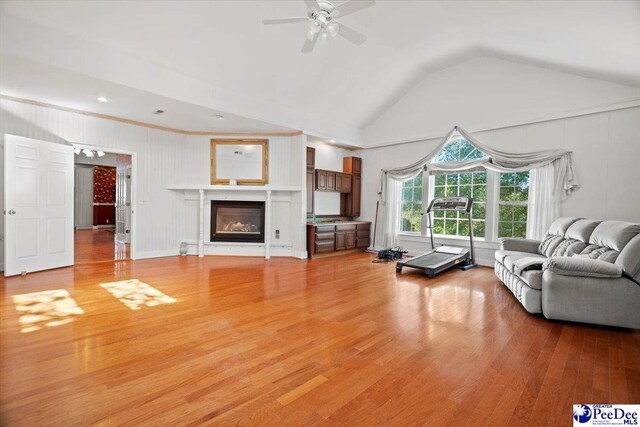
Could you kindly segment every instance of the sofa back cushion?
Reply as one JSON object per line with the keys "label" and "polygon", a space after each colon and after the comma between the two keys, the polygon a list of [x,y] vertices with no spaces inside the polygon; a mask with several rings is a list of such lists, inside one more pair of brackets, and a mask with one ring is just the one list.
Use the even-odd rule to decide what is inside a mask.
{"label": "sofa back cushion", "polygon": [[622,221],[604,221],[598,225],[590,236],[589,243],[595,245],[612,249],[619,252],[635,237],[640,233],[640,224],[636,224]]}
{"label": "sofa back cushion", "polygon": [[562,217],[555,220],[550,226],[548,232],[547,230],[547,235],[553,235],[564,236],[571,225],[583,218],[571,217]]}
{"label": "sofa back cushion", "polygon": [[572,224],[581,219],[582,218],[562,217],[555,220],[550,226],[546,236],[542,241],[538,249],[538,253],[544,256],[549,257],[553,256],[554,252],[565,239],[565,234]]}
{"label": "sofa back cushion", "polygon": [[571,224],[568,228],[565,234],[566,238],[580,241],[586,243],[588,243],[591,236],[593,232],[602,221],[596,221],[584,219],[580,219]]}
{"label": "sofa back cushion", "polygon": [[640,233],[629,242],[626,245],[615,262],[618,265],[622,268],[624,272],[640,283]]}

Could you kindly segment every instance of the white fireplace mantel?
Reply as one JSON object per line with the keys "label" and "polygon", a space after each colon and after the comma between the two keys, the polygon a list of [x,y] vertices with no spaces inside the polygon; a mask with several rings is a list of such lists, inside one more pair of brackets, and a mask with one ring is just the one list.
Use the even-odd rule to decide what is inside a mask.
{"label": "white fireplace mantel", "polygon": [[272,222],[271,218],[272,206],[272,192],[286,192],[290,193],[303,191],[301,187],[291,186],[252,186],[210,185],[201,185],[181,184],[179,185],[169,185],[166,189],[181,191],[198,191],[199,195],[199,213],[198,236],[198,257],[204,257],[204,251],[205,229],[204,223],[205,203],[205,193],[222,191],[225,192],[261,192],[265,193],[265,259],[271,258],[271,246]]}

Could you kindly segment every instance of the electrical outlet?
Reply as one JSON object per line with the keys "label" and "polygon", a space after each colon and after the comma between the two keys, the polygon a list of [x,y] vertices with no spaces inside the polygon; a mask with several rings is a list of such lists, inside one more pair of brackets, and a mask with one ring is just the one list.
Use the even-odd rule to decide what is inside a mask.
{"label": "electrical outlet", "polygon": [[280,238],[280,230],[276,229],[275,232],[275,238],[278,239]]}

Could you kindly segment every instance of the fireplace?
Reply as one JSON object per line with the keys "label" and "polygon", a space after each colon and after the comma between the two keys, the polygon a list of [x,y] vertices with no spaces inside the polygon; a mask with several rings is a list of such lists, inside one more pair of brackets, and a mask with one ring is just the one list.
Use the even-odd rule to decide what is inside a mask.
{"label": "fireplace", "polygon": [[265,203],[261,201],[229,201],[211,200],[211,226],[210,241],[215,242],[241,242],[264,243],[265,239],[264,223],[265,221]]}

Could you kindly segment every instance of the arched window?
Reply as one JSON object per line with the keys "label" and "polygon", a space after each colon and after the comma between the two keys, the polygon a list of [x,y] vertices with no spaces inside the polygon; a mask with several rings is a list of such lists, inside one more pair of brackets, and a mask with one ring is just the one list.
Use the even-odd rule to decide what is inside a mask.
{"label": "arched window", "polygon": [[[486,229],[487,174],[485,170],[471,172],[451,173],[440,173],[434,176],[434,184],[433,197],[458,196],[473,197],[472,221],[474,229],[474,237],[484,237]],[[437,211],[433,215],[434,234],[438,235],[459,236],[469,236],[468,215],[464,213]],[[446,144],[434,160],[434,163],[442,163],[476,159],[486,157],[486,155],[477,149],[465,139],[457,139]]]}
{"label": "arched window", "polygon": [[[438,173],[429,177],[421,175],[403,183],[401,210],[401,232],[426,235],[426,230],[422,230],[422,214],[428,203],[433,197],[456,196],[474,197],[472,216],[475,237],[491,240],[504,237],[526,237],[526,227],[529,180],[529,172],[507,173],[499,173],[484,170],[450,173]],[[469,236],[467,214],[455,212],[434,212],[433,219],[434,234],[444,236]],[[482,158],[487,156],[463,138],[453,140],[446,144],[434,159],[433,163],[443,163]]]}

